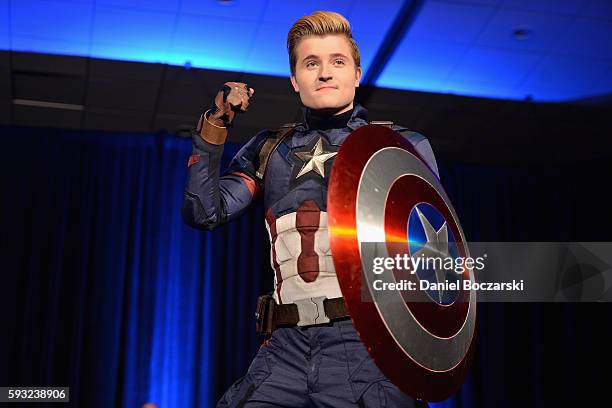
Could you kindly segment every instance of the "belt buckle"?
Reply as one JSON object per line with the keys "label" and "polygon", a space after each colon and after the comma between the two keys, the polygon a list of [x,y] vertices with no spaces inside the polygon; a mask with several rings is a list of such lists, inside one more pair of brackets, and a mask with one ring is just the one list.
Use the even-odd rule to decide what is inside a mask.
{"label": "belt buckle", "polygon": [[314,297],[296,300],[293,302],[298,308],[299,320],[296,326],[304,326],[328,323],[330,320],[325,313],[323,302],[328,297],[324,296]]}

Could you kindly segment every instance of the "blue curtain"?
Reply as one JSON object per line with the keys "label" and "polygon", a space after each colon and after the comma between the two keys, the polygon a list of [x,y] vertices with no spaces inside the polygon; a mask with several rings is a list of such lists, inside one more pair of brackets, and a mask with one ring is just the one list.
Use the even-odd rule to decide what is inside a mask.
{"label": "blue curtain", "polygon": [[[222,392],[246,370],[258,346],[253,314],[257,296],[271,289],[272,275],[269,269],[269,247],[260,203],[238,220],[210,233],[186,228],[179,216],[191,141],[164,134],[115,134],[35,128],[0,127],[3,148],[0,162],[2,286],[0,290],[3,314],[0,356],[0,385],[71,386],[71,407],[139,407],[148,400],[162,407],[211,407]],[[546,406],[559,403],[584,405],[588,399],[599,402],[607,375],[611,335],[603,330],[612,310],[609,304],[483,304],[479,306],[478,346],[473,368],[460,392],[436,407],[483,407]],[[440,160],[442,178],[470,240],[603,240],[610,235],[611,215],[605,200],[590,199],[601,181],[591,176],[608,174],[608,159],[569,166],[508,167],[459,164]],[[227,144],[224,159],[226,163],[239,147]]]}
{"label": "blue curtain", "polygon": [[[266,269],[269,250],[260,206],[238,221],[213,232],[204,233],[185,227],[179,216],[186,175],[186,160],[191,149],[190,140],[165,135],[89,133],[46,129],[2,128],[2,229],[4,328],[2,385],[70,385],[72,406],[86,407],[138,407],[150,400],[162,407],[202,407],[212,405],[219,391],[245,371],[257,345],[252,316],[257,295],[271,288],[271,277]],[[227,145],[226,159],[234,154],[237,146]]]}

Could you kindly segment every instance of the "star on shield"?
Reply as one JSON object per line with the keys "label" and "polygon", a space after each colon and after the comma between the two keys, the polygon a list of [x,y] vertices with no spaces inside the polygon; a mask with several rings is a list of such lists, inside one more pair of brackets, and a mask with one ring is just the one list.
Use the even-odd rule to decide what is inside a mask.
{"label": "star on shield", "polygon": [[[419,257],[422,253],[426,257],[449,257],[448,228],[446,222],[437,230],[436,230],[422,212],[421,212],[417,206],[416,210],[426,236],[427,241],[421,249],[414,254]],[[437,268],[435,268],[436,281],[439,283],[444,282],[446,278],[445,271]],[[444,291],[440,289],[438,292],[440,304],[442,301],[443,293]]]}
{"label": "star on shield", "polygon": [[322,138],[319,139],[313,148],[310,152],[296,152],[295,155],[304,163],[297,175],[296,179],[311,171],[317,173],[324,178],[325,174],[324,165],[326,161],[336,155],[338,152],[325,151],[323,148]]}

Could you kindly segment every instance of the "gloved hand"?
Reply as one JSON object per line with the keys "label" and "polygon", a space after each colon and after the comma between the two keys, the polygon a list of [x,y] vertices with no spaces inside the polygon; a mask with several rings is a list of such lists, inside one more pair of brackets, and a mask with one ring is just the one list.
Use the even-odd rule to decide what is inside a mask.
{"label": "gloved hand", "polygon": [[207,120],[211,123],[217,126],[229,127],[234,119],[236,113],[242,113],[247,111],[251,100],[255,92],[253,88],[249,88],[247,84],[238,82],[226,82],[221,88],[215,97],[214,102],[207,116]]}

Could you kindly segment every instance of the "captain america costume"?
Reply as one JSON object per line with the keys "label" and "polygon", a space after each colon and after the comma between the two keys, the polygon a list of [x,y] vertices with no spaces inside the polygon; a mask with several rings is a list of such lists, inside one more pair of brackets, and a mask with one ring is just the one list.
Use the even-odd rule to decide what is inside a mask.
{"label": "captain america costume", "polygon": [[[303,123],[289,125],[292,133],[267,153],[267,162],[262,174],[260,163],[267,141],[278,133],[270,130],[261,131],[245,144],[234,157],[224,175],[220,176],[220,161],[224,145],[210,144],[194,131],[192,156],[189,161],[189,174],[182,211],[184,221],[192,227],[210,230],[239,216],[258,196],[263,196],[266,223],[271,245],[271,265],[274,272],[274,299],[277,304],[299,304],[306,299],[338,299],[342,297],[331,255],[327,227],[327,184],[335,156],[345,138],[354,130],[367,124],[367,110],[356,104],[352,110],[330,118],[320,118],[307,108]],[[259,350],[246,375],[237,381],[219,401],[218,406],[244,406],[253,407],[276,406],[360,406],[369,407],[390,406],[411,407],[423,404],[404,394],[386,379],[369,356],[349,318],[341,318],[322,325],[312,325],[277,328]],[[431,169],[438,174],[435,156],[425,136],[393,124],[392,129],[404,136],[414,147]]]}

